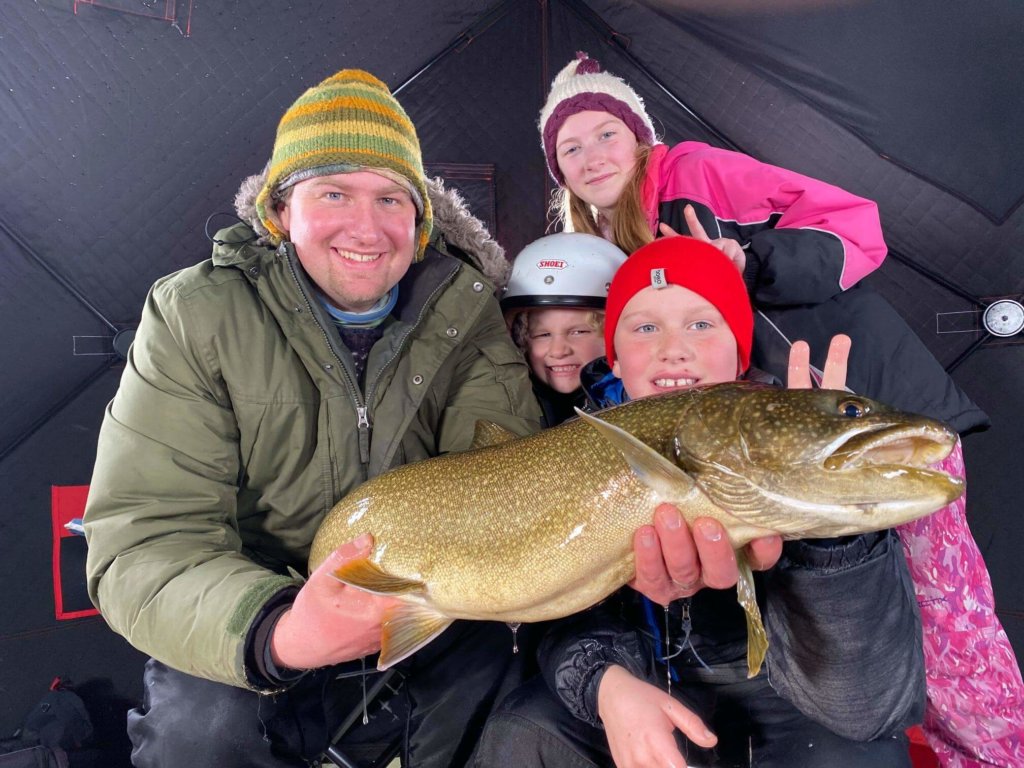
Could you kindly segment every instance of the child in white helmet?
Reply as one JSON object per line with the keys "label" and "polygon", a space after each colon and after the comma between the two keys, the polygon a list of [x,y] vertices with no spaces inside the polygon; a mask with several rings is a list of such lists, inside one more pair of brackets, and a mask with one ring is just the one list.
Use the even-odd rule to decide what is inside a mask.
{"label": "child in white helmet", "polygon": [[618,247],[600,237],[581,233],[558,233],[541,238],[527,245],[515,259],[510,280],[501,300],[501,306],[516,344],[522,349],[529,365],[535,393],[543,409],[545,426],[554,426],[574,415],[573,408],[585,401],[580,379],[582,368],[604,353],[603,325],[605,300],[612,277],[627,257]]}

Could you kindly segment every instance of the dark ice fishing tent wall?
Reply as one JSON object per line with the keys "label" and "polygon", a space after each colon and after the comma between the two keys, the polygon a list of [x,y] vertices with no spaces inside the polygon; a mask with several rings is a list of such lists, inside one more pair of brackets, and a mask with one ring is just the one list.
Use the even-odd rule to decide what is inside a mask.
{"label": "dark ice fishing tent wall", "polygon": [[[88,686],[94,715],[114,742],[126,703],[138,697],[142,658],[95,618],[55,619],[55,552],[74,547],[54,538],[54,488],[88,484],[103,407],[115,391],[122,364],[114,346],[129,340],[148,286],[159,276],[203,259],[210,249],[203,227],[227,224],[237,181],[263,167],[279,115],[303,89],[345,65],[369,69],[396,89],[419,130],[427,163],[459,186],[511,254],[543,232],[549,186],[534,123],[551,77],[581,48],[639,89],[666,140],[698,139],[741,148],[761,159],[825,179],[879,202],[892,256],[869,283],[887,296],[969,395],[991,415],[992,429],[966,439],[970,522],[992,572],[1000,615],[1020,657],[1024,651],[1024,595],[1016,564],[1024,539],[1015,511],[1023,488],[1018,470],[1024,393],[1023,337],[996,339],[980,329],[980,309],[1001,296],[1019,300],[1024,290],[1024,215],[1019,204],[1024,193],[1024,57],[1015,38],[1024,27],[1024,7],[1006,1],[924,5],[903,0],[778,0],[770,5],[752,0],[595,0],[335,2],[143,0],[0,2],[0,172],[5,192],[0,201],[0,392],[0,474],[6,502],[0,518],[0,570],[7,586],[0,598],[0,735],[12,731],[56,674]],[[63,573],[65,602],[82,593],[69,554]]]}

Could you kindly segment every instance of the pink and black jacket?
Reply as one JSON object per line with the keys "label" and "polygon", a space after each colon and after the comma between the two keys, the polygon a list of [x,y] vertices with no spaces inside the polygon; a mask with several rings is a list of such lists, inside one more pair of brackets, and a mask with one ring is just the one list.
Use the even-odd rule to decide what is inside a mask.
{"label": "pink and black jacket", "polygon": [[715,148],[699,142],[684,142],[673,147],[657,144],[652,150],[642,194],[651,229],[657,231],[657,222],[664,222],[681,234],[688,232],[683,215],[684,206],[691,203],[710,238],[723,237],[737,240],[747,253],[746,277],[756,304],[767,305],[819,303],[847,289],[880,265],[887,254],[875,203],[818,180],[760,162],[744,154]]}
{"label": "pink and black jacket", "polygon": [[960,390],[905,321],[883,297],[857,283],[880,266],[887,253],[876,204],[834,186],[785,169],[762,163],[741,153],[715,148],[701,142],[684,142],[673,147],[654,145],[641,195],[651,229],[657,234],[659,223],[665,223],[681,234],[690,234],[682,212],[691,203],[707,236],[737,239],[748,255],[744,276],[756,310],[753,365],[785,380],[790,343],[803,338],[810,344],[813,364],[822,365],[832,335],[846,332],[853,340],[847,385],[854,391],[883,401],[895,407],[941,419],[962,433],[989,425],[987,416]]}
{"label": "pink and black jacket", "polygon": [[[750,157],[697,142],[685,142],[674,147],[654,146],[642,195],[652,232],[662,221],[681,234],[689,234],[682,210],[691,203],[708,236],[736,239],[745,249],[747,261],[744,277],[756,309],[753,365],[784,380],[791,341],[805,339],[820,364],[833,334],[844,332],[853,339],[847,384],[851,390],[897,407],[946,421],[961,433],[988,426],[987,416],[959,388],[890,303],[859,281],[878,267],[887,253],[875,204],[820,181],[757,161]],[[922,618],[928,694],[924,733],[945,768],[974,768],[981,765],[1024,766],[1024,685],[1006,634],[997,618],[989,574],[968,526],[963,498],[935,514],[898,528],[909,564]],[[962,454],[959,445],[941,468],[963,475]]]}

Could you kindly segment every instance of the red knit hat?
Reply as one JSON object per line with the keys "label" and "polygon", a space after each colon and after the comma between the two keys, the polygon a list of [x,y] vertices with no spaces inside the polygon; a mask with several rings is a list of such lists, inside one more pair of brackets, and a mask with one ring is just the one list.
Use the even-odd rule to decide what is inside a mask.
{"label": "red knit hat", "polygon": [[658,288],[677,285],[692,291],[709,301],[722,315],[736,340],[742,371],[749,367],[753,333],[753,314],[746,287],[738,269],[724,254],[712,245],[689,237],[678,236],[657,239],[634,252],[616,272],[608,292],[605,314],[605,333],[606,355],[609,365],[614,364],[613,338],[621,313],[631,298],[646,287]]}

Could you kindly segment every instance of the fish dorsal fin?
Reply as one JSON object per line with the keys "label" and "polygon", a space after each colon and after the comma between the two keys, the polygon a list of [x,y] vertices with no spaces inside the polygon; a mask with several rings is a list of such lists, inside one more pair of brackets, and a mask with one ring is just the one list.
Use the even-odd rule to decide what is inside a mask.
{"label": "fish dorsal fin", "polygon": [[476,420],[474,435],[471,445],[471,449],[477,449],[502,444],[516,439],[520,437],[513,432],[493,422],[485,420]]}
{"label": "fish dorsal fin", "polygon": [[347,562],[332,573],[336,578],[344,583],[374,594],[397,596],[408,594],[424,592],[425,586],[422,581],[407,579],[389,574],[368,558],[364,558]]}
{"label": "fish dorsal fin", "polygon": [[382,645],[377,668],[383,671],[411,655],[440,635],[454,620],[422,605],[403,601],[386,611],[382,623]]}
{"label": "fish dorsal fin", "polygon": [[577,408],[576,413],[588,423],[609,443],[618,450],[639,480],[663,499],[678,499],[688,494],[694,485],[693,479],[684,471],[657,452],[624,430]]}
{"label": "fish dorsal fin", "polygon": [[742,551],[736,551],[736,559],[739,575],[737,586],[737,598],[745,613],[748,638],[747,658],[748,664],[748,678],[754,678],[760,670],[768,649],[768,639],[756,598],[756,593],[752,570]]}

